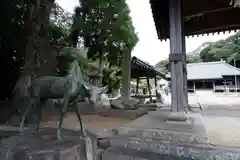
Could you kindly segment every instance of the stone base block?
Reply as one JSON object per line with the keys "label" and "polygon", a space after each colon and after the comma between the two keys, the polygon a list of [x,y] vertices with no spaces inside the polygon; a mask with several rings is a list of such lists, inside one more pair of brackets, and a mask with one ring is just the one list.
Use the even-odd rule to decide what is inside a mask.
{"label": "stone base block", "polygon": [[218,159],[223,160],[240,160],[240,148],[226,148],[213,146],[208,143],[207,135],[205,130],[202,116],[199,114],[195,114],[191,113],[187,114],[187,120],[183,121],[169,121],[168,117],[170,113],[155,111],[141,117],[137,119],[130,123],[123,126],[118,129],[118,135],[110,139],[110,145],[112,146],[105,150],[102,156],[102,159],[107,160],[124,160],[128,159],[141,160],[151,160],[155,159],[174,160],[186,160],[190,159],[205,160],[214,160]]}
{"label": "stone base block", "polygon": [[[0,142],[0,160],[41,160],[45,159],[52,160],[86,160],[85,141],[82,137],[80,133],[75,131],[69,130],[63,130],[62,134],[63,140],[61,141],[57,141],[56,134],[56,129],[49,128],[45,128],[37,132],[33,132],[27,131],[22,135],[18,135],[14,136],[4,139]],[[91,136],[94,153],[96,150],[97,145],[95,140]]]}
{"label": "stone base block", "polygon": [[174,121],[175,122],[183,121],[187,121],[188,118],[186,113],[184,112],[171,112],[167,114],[166,119],[168,122]]}

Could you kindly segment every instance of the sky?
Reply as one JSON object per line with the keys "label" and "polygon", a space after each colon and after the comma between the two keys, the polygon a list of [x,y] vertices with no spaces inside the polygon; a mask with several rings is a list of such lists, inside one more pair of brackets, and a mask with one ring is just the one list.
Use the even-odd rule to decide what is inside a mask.
{"label": "sky", "polygon": [[[154,65],[161,60],[167,58],[170,52],[169,45],[169,41],[161,41],[158,39],[156,30],[149,2],[149,0],[125,0],[129,6],[130,10],[130,15],[132,18],[133,24],[138,35],[139,41],[133,50],[132,55],[137,57]],[[227,38],[229,36],[234,34],[234,32],[226,33],[216,34],[207,36],[205,35],[197,37],[197,36],[186,38],[186,48],[187,52],[193,51],[199,47],[202,43],[207,42],[212,42]],[[79,4],[77,0],[57,0],[57,3],[70,13],[73,13],[74,8]]]}

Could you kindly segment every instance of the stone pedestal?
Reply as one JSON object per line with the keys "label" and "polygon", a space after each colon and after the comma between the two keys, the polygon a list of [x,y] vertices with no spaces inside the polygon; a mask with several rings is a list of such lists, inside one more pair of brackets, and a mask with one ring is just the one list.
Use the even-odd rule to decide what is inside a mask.
{"label": "stone pedestal", "polygon": [[[209,160],[213,160],[217,158],[222,160],[229,159],[233,160],[240,158],[240,149],[226,148],[222,148],[213,146],[209,144],[202,117],[200,114],[189,113],[185,115],[182,113],[179,114],[177,113],[172,114],[172,112],[166,110],[162,111],[157,110],[159,111],[151,112],[147,115],[143,116],[128,124],[119,128],[118,131],[118,135],[110,140],[111,147],[104,151],[103,155],[103,159],[110,160],[112,156],[116,160],[132,159],[141,160],[164,159],[168,160],[179,159],[192,159]],[[186,118],[184,121],[184,117]]]}
{"label": "stone pedestal", "polygon": [[[24,135],[18,135],[7,138],[1,141],[0,150],[0,159],[3,160],[41,160],[45,159],[50,160],[86,160],[85,141],[81,136],[79,132],[68,130],[63,130],[62,134],[64,139],[61,141],[57,141],[56,134],[56,129],[46,128],[34,133],[29,131],[25,131]],[[93,146],[96,146],[96,141],[92,139]],[[96,147],[94,147],[94,152],[96,151]]]}
{"label": "stone pedestal", "polygon": [[208,141],[207,135],[205,130],[201,114],[195,114],[191,113],[187,114],[183,113],[174,113],[169,110],[165,109],[159,109],[156,111],[150,112],[146,115],[141,117],[130,123],[119,128],[118,131],[119,135],[111,140],[111,146],[117,148],[126,148],[135,150],[139,151],[152,152],[161,155],[165,155],[180,156],[184,150],[190,150],[196,146],[209,146]]}
{"label": "stone pedestal", "polygon": [[[202,117],[200,114],[192,113],[187,114],[181,113],[173,113],[169,111],[161,111],[153,111],[146,115],[141,117],[130,123],[126,125],[121,127],[118,129],[119,137],[136,137],[146,139],[150,139],[160,141],[168,141],[172,144],[185,144],[208,145],[208,140]],[[111,143],[115,144],[114,139]]]}

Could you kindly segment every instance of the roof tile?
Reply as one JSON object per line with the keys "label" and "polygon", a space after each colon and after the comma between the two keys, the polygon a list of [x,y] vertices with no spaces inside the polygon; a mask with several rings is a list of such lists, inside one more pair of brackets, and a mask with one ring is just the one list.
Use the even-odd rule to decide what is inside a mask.
{"label": "roof tile", "polygon": [[[240,69],[230,65],[223,61],[219,61],[215,62],[207,62],[195,63],[191,63],[187,64],[188,80],[205,79],[220,79],[224,76],[231,75],[240,75]],[[170,77],[170,74],[169,74],[165,77]]]}

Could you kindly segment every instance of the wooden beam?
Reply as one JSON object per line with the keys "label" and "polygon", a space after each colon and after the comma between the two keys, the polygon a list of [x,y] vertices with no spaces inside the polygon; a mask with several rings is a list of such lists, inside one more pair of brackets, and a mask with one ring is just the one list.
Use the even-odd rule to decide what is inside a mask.
{"label": "wooden beam", "polygon": [[212,1],[206,0],[195,0],[195,1],[191,3],[191,1],[189,4],[189,1],[182,1],[184,2],[183,7],[184,5],[184,13],[183,11],[184,16],[189,15],[193,15],[204,12],[208,11],[212,11],[221,9],[230,8],[231,6],[229,5],[231,0],[222,0],[224,1],[218,0],[210,0]]}
{"label": "wooden beam", "polygon": [[[238,18],[233,18],[237,16],[235,15],[240,15],[240,8],[234,8],[229,6],[225,4],[220,4],[216,5],[216,1],[214,1],[213,6],[215,2],[215,6],[207,8],[206,9],[197,11],[197,8],[195,8],[191,6],[191,7],[188,7],[188,5],[184,5],[185,10],[192,8],[191,11],[187,11],[187,13],[184,13],[185,19],[184,23],[185,25],[185,36],[197,35],[202,34],[212,33],[226,31],[239,29],[240,27],[240,19]],[[170,16],[169,15],[166,10],[167,10],[168,6],[164,2],[164,6],[163,4],[156,7],[154,7],[156,12],[152,13],[157,15],[154,15],[155,24],[157,31],[159,39],[166,39],[170,37],[169,32],[169,20],[165,18]],[[158,1],[154,3],[163,3],[163,1]],[[210,3],[213,1],[209,2],[208,0],[207,5],[211,5]],[[205,2],[200,2],[203,3]]]}
{"label": "wooden beam", "polygon": [[201,34],[213,32],[217,32],[226,31],[226,30],[240,28],[240,19],[238,18],[233,18],[237,15],[240,15],[240,8],[232,8],[228,10],[224,10],[216,13],[212,12],[207,13],[201,16],[195,17],[185,21],[185,27],[186,35]]}
{"label": "wooden beam", "polygon": [[203,11],[199,13],[189,15],[189,14],[186,16],[184,16],[184,21],[187,21],[193,18],[195,18],[203,16],[209,14],[217,14],[218,12],[229,11],[227,10],[231,10],[234,8],[230,8],[229,7],[225,8],[219,8],[211,10]]}

